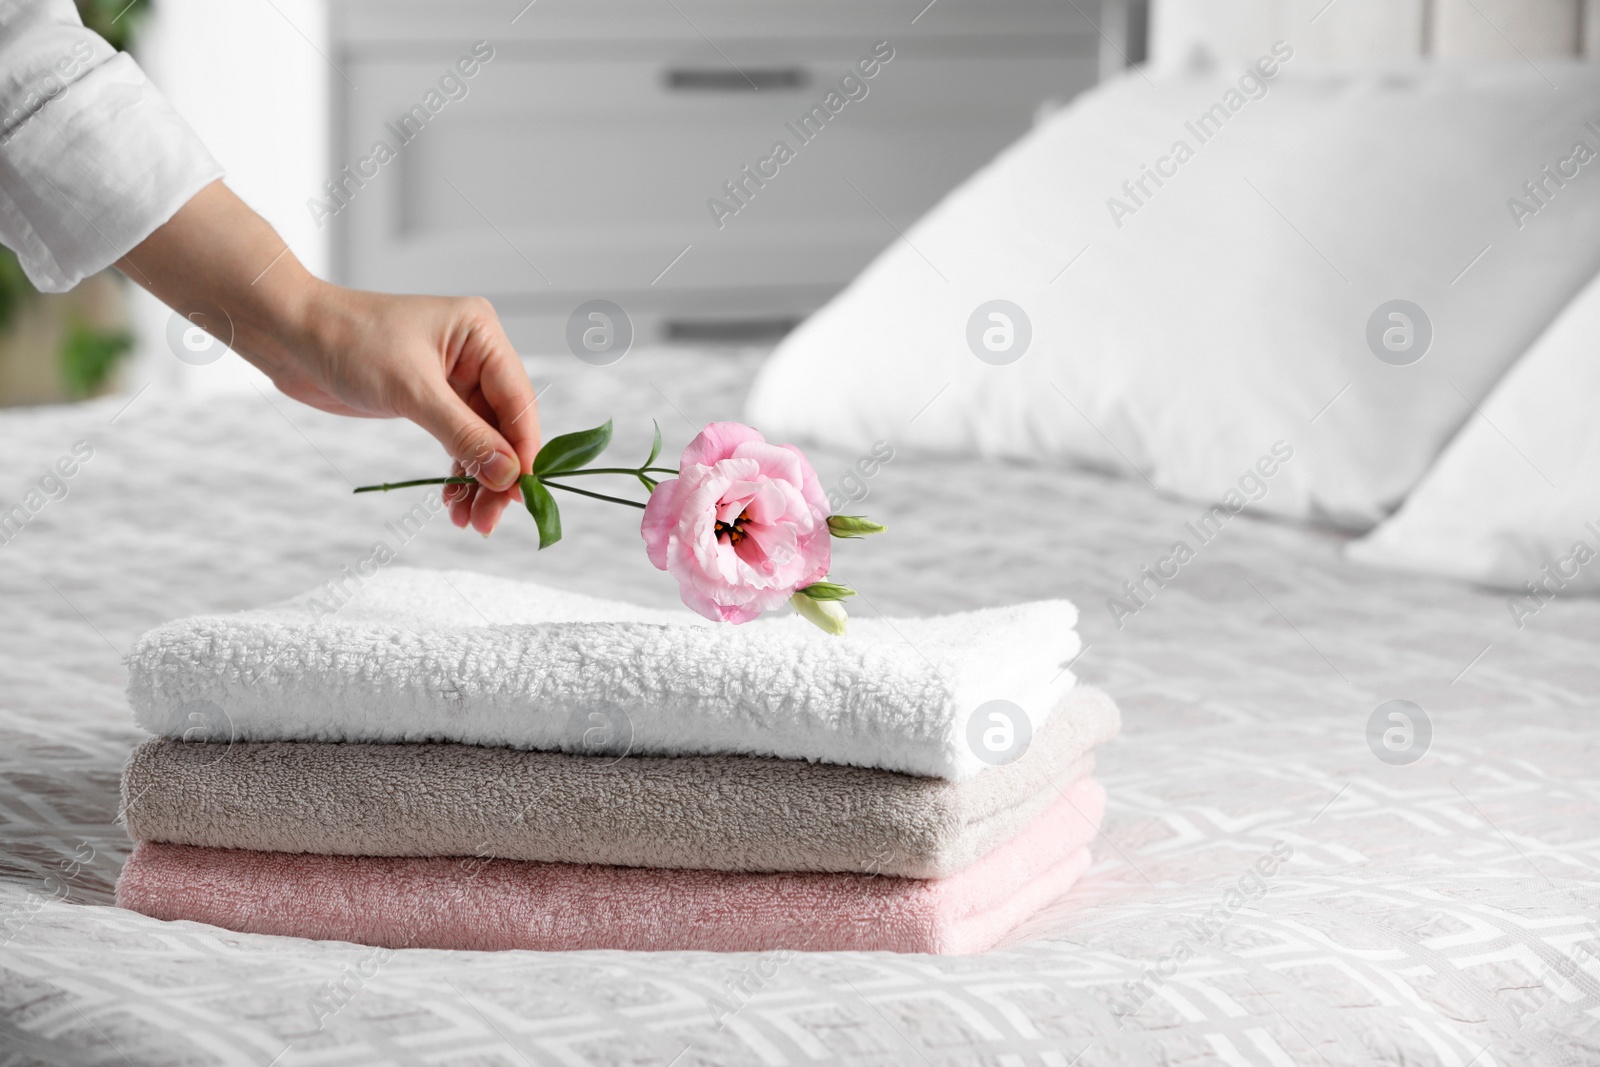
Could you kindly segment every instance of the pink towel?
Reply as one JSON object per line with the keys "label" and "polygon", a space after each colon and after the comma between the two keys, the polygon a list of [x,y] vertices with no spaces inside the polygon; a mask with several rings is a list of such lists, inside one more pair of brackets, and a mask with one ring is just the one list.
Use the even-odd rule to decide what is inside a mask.
{"label": "pink towel", "polygon": [[146,842],[138,845],[116,885],[118,905],[161,919],[198,921],[242,932],[348,941],[392,948],[569,950],[884,951],[961,954],[990,949],[1024,920],[1065,893],[1090,863],[1088,848],[1104,813],[1105,790],[1086,777],[1065,788],[1060,799],[1010,841],[956,875],[931,881],[861,874],[784,873],[764,874],[538,863],[474,858],[375,858],[230,850]]}

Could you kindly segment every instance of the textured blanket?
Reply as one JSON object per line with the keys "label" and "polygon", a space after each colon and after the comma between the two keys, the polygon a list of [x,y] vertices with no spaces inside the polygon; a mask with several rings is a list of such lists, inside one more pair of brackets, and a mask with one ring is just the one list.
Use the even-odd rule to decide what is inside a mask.
{"label": "textured blanket", "polygon": [[116,885],[118,905],[161,919],[198,921],[243,932],[354,942],[393,948],[575,950],[833,951],[860,950],[955,954],[984,951],[1068,889],[1089,863],[1088,846],[1104,813],[1104,790],[1092,779],[1080,779],[1019,836],[953,877],[929,881],[864,874],[773,873],[757,874],[450,858],[371,858],[214,849],[154,843],[139,844]]}
{"label": "textured blanket", "polygon": [[1020,732],[1037,731],[1075,681],[1068,665],[1079,649],[1074,606],[1061,599],[923,619],[856,618],[847,637],[830,637],[794,615],[737,626],[712,625],[686,612],[649,609],[471,573],[391,569],[352,573],[287,603],[237,614],[193,617],[160,626],[141,637],[128,657],[128,697],[142,727],[165,736],[241,741],[454,742],[588,753],[597,745],[643,755],[751,754],[849,764],[959,780],[974,776],[989,765],[968,738],[967,721],[980,707],[1004,700]]}
{"label": "textured blanket", "polygon": [[1092,766],[1091,749],[1114,736],[1120,721],[1115,703],[1097,688],[1074,689],[1020,758],[964,783],[840,765],[744,756],[610,758],[452,744],[337,744],[310,742],[200,744],[155,738],[137,748],[123,775],[123,811],[132,839],[223,848],[397,857],[474,856],[533,861],[746,871],[866,871],[920,878],[952,875],[1016,834]]}

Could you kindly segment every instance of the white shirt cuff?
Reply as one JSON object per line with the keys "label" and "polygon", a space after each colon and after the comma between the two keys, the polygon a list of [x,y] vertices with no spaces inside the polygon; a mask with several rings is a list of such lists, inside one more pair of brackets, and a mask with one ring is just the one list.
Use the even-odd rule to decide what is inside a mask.
{"label": "white shirt cuff", "polygon": [[30,281],[43,292],[61,292],[115,262],[152,233],[203,187],[224,173],[197,136],[127,54],[118,54],[86,73],[14,129],[0,144],[0,241],[15,250]]}

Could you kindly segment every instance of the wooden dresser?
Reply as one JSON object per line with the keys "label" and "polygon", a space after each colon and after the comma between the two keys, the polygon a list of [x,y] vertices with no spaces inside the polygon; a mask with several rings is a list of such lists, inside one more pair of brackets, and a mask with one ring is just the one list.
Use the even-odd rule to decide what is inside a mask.
{"label": "wooden dresser", "polygon": [[1027,129],[1042,110],[1060,105],[1139,52],[1136,22],[1120,4],[1075,0],[547,0],[336,0],[330,5],[334,99],[330,183],[319,206],[307,206],[331,235],[336,275],[349,284],[394,291],[471,292],[492,297],[522,349],[560,349],[568,316],[585,301],[608,299],[628,311],[637,339],[754,337],[818,307],[941,196]]}

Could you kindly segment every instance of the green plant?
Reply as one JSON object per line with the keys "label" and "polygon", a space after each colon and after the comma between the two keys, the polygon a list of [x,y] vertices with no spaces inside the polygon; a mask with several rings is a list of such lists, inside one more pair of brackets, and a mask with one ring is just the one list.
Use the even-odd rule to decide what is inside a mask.
{"label": "green plant", "polygon": [[128,330],[100,329],[76,317],[71,323],[59,353],[59,364],[63,382],[70,396],[78,398],[90,396],[105,384],[118,363],[134,346],[134,337]]}
{"label": "green plant", "polygon": [[23,304],[36,293],[28,281],[15,255],[8,249],[0,247],[0,331],[5,330],[11,323]]}
{"label": "green plant", "polygon": [[138,22],[148,13],[150,6],[149,0],[84,0],[75,0],[79,14],[87,28],[103,37],[117,50],[122,51],[129,47]]}

